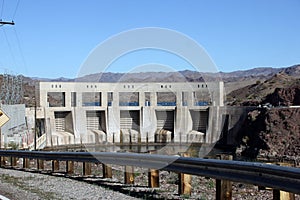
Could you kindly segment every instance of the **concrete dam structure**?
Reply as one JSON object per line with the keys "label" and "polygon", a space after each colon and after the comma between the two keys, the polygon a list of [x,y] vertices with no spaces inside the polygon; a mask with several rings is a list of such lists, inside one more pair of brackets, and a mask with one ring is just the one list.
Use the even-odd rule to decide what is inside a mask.
{"label": "concrete dam structure", "polygon": [[207,83],[201,82],[165,83],[106,83],[74,82],[40,82],[37,88],[37,98],[38,108],[36,112],[37,121],[44,130],[38,132],[46,134],[46,146],[54,145],[58,145],[88,143],[131,143],[146,142],[150,143],[173,142],[178,142],[182,143],[186,142],[215,143],[219,138],[224,125],[224,117],[226,114],[226,107],[224,107],[224,82],[211,82]]}

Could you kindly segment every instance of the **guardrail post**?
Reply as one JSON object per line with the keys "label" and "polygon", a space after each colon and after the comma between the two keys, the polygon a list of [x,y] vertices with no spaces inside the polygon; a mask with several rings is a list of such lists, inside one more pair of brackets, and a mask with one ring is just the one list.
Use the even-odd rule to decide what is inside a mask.
{"label": "guardrail post", "polygon": [[0,167],[6,166],[5,165],[5,158],[6,157],[2,156],[1,156],[0,160],[1,158],[0,163]]}
{"label": "guardrail post", "polygon": [[[179,181],[178,190],[179,195],[189,195],[189,196],[191,195],[192,187],[191,185],[192,179],[191,175],[187,174],[179,173],[178,175],[179,177]],[[190,153],[181,153],[180,156],[185,157],[190,157]]]}
{"label": "guardrail post", "polygon": [[125,175],[124,173],[125,180],[125,184],[134,184],[134,170],[133,166],[125,166]]}
{"label": "guardrail post", "polygon": [[52,160],[52,172],[58,171],[59,169],[59,161],[57,160]]}
{"label": "guardrail post", "polygon": [[11,163],[11,167],[13,167],[17,165],[17,158],[15,157],[10,157]]}
{"label": "guardrail post", "polygon": [[44,170],[44,160],[37,159],[37,169],[40,170]]}
{"label": "guardrail post", "polygon": [[103,178],[112,178],[112,170],[111,165],[102,164],[103,174]]}
{"label": "guardrail post", "polygon": [[[283,191],[281,191],[277,189],[273,189],[273,200],[295,200],[295,194]],[[290,167],[294,166],[290,163],[277,163],[277,165]]]}
{"label": "guardrail post", "polygon": [[[153,188],[158,188],[159,186],[159,170],[153,169],[149,169],[148,176],[148,187]],[[155,151],[150,151],[149,154],[154,154]]]}
{"label": "guardrail post", "polygon": [[153,188],[158,188],[159,186],[159,170],[153,169],[149,169],[148,176],[148,187]]}
{"label": "guardrail post", "polygon": [[87,162],[83,162],[83,175],[88,176],[86,175],[91,175],[91,163]]}
{"label": "guardrail post", "polygon": [[24,169],[29,168],[30,164],[30,162],[29,158],[23,158],[23,167]]}
{"label": "guardrail post", "polygon": [[[232,182],[227,180],[218,180],[217,178],[216,183],[216,200],[231,200],[232,198]],[[216,157],[219,159],[226,160],[231,160],[233,159],[232,155],[227,155],[223,154]]]}
{"label": "guardrail post", "polygon": [[68,175],[71,174],[75,173],[74,172],[74,161],[66,161],[66,171]]}

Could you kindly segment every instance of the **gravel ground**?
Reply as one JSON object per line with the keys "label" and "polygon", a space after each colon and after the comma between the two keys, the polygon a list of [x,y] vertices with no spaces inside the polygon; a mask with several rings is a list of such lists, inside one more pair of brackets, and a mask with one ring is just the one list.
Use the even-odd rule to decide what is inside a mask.
{"label": "gravel ground", "polygon": [[32,200],[43,199],[47,199],[51,200],[58,199],[121,199],[136,199],[136,198],[95,185],[66,178],[34,173],[29,173],[21,171],[0,168],[0,193],[5,196],[11,199],[16,200],[21,200],[28,199]]}
{"label": "gravel ground", "polygon": [[[135,176],[135,185],[124,185],[124,167],[117,166],[113,165],[113,179],[102,179],[102,165],[93,164],[92,167],[93,176],[82,177],[82,163],[74,162],[75,174],[69,178],[59,177],[63,175],[59,173],[54,176],[47,175],[0,168],[0,194],[16,200],[21,199],[98,199],[197,199],[206,200],[215,199],[216,188],[216,184],[214,179],[196,176],[192,176],[192,196],[178,196],[178,174],[172,172],[160,171],[160,187],[154,189],[148,188],[148,171],[140,168],[135,168],[134,172]],[[236,200],[254,200],[252,199],[262,200],[273,199],[272,190],[258,190],[258,186],[238,183],[233,183],[232,197]],[[51,162],[45,163],[45,171],[51,170]],[[65,164],[61,161],[60,168],[61,173],[65,168]],[[300,200],[300,195],[296,195],[296,200]],[[31,166],[35,165],[33,162]]]}

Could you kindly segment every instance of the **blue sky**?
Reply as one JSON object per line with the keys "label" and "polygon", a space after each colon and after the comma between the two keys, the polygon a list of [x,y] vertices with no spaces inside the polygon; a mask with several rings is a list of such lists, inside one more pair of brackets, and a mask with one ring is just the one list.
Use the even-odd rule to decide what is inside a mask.
{"label": "blue sky", "polygon": [[[0,19],[6,21],[15,20],[16,26],[0,26],[0,72],[6,69],[14,73],[47,78],[66,77],[71,78],[76,77],[82,64],[94,48],[106,39],[123,31],[145,27],[158,27],[170,29],[183,33],[193,39],[206,50],[220,71],[233,71],[265,66],[276,67],[289,66],[300,62],[300,39],[299,35],[300,29],[300,0],[294,0],[254,0],[236,1],[230,0],[226,1],[204,0],[114,0],[20,0],[0,0]],[[179,70],[191,68],[185,61],[165,52],[155,51],[146,51],[144,52],[137,52],[122,57],[112,64],[111,71],[126,72],[132,66],[153,62],[171,66]]]}

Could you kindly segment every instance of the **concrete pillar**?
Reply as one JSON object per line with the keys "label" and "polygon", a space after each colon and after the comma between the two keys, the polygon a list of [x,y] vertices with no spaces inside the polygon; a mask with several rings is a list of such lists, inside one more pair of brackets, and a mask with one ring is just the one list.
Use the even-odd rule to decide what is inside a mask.
{"label": "concrete pillar", "polygon": [[76,103],[77,107],[82,107],[82,92],[77,92],[77,94]]}
{"label": "concrete pillar", "polygon": [[49,105],[47,91],[43,90],[40,89],[40,102],[37,102],[37,105],[39,103],[41,107],[49,107]]}
{"label": "concrete pillar", "polygon": [[[191,122],[191,118],[189,115],[189,108],[188,106],[184,106],[176,109],[175,122],[174,141],[177,142],[186,142],[187,140],[187,134],[189,130],[189,123],[193,123]],[[190,118],[190,122],[189,120]]]}
{"label": "concrete pillar", "polygon": [[112,135],[113,133],[113,142],[118,143],[120,142],[120,116],[119,99],[119,92],[113,92],[113,101],[111,109],[112,112],[109,114],[111,114],[109,118],[110,123],[109,127],[111,130]]}
{"label": "concrete pillar", "polygon": [[139,92],[139,105],[140,107],[145,106],[145,93],[143,92]]}
{"label": "concrete pillar", "polygon": [[221,127],[220,126],[221,122],[220,121],[222,116],[220,113],[220,107],[216,106],[210,106],[208,112],[209,110],[208,123],[208,128],[205,137],[205,142],[208,143],[213,143],[218,141],[221,131]]}
{"label": "concrete pillar", "polygon": [[71,91],[66,91],[64,92],[65,94],[65,107],[66,107],[70,108],[71,106]]}
{"label": "concrete pillar", "polygon": [[146,132],[144,127],[144,123],[145,117],[144,119],[145,106],[142,106],[140,109],[140,141],[143,142],[147,142],[147,132]]}
{"label": "concrete pillar", "polygon": [[150,103],[151,107],[156,106],[157,106],[157,92],[150,92]]}
{"label": "concrete pillar", "polygon": [[142,108],[142,119],[143,117],[142,124],[142,128],[141,126],[142,132],[142,142],[154,142],[154,134],[156,127],[155,112],[153,109],[153,107],[147,106],[146,106]]}
{"label": "concrete pillar", "polygon": [[224,82],[219,82],[218,86],[219,86],[218,90],[219,94],[218,102],[218,106],[224,106],[224,100],[225,96],[224,87]]}
{"label": "concrete pillar", "polygon": [[75,142],[76,144],[80,144],[82,140],[83,144],[85,142],[87,138],[85,137],[86,135],[87,130],[86,127],[86,111],[81,107],[76,107],[74,110],[75,113],[73,115],[73,122],[74,128]]}
{"label": "concrete pillar", "polygon": [[103,107],[107,107],[108,105],[108,99],[107,92],[101,92],[101,106]]}
{"label": "concrete pillar", "polygon": [[184,106],[183,105],[183,103],[182,99],[183,101],[182,97],[183,99],[182,91],[177,91],[176,94],[176,104],[177,108],[180,107]]}
{"label": "concrete pillar", "polygon": [[112,106],[114,107],[118,107],[119,105],[119,92],[113,92],[113,97]]}
{"label": "concrete pillar", "polygon": [[187,98],[188,104],[189,107],[194,106],[195,100],[195,92],[193,91],[189,91],[188,94],[188,98],[187,96],[188,100]]}
{"label": "concrete pillar", "polygon": [[112,106],[113,107],[108,107],[107,118],[107,125],[108,123],[107,132],[107,138],[108,142],[112,143],[113,142],[120,142],[120,113],[119,106],[116,107]]}

